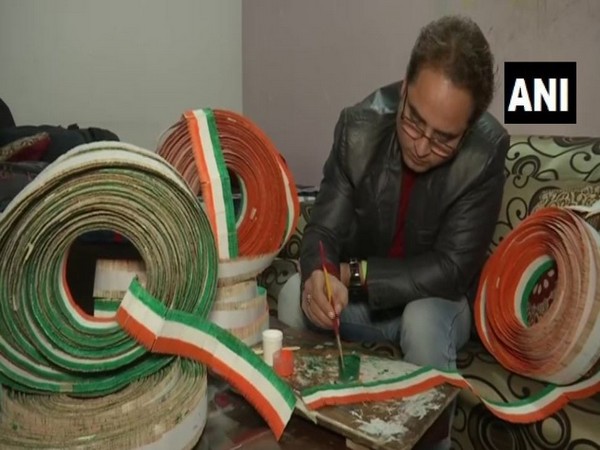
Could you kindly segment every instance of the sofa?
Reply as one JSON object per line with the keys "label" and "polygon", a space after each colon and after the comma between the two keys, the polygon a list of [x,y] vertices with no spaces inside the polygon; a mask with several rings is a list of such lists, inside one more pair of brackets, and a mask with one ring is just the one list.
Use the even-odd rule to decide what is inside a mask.
{"label": "sofa", "polygon": [[[492,253],[502,239],[536,208],[549,205],[566,206],[573,203],[589,205],[600,199],[600,138],[533,136],[512,136],[505,167],[506,179],[502,205],[488,253]],[[583,450],[600,449],[600,395],[571,403],[552,416],[541,422],[519,425],[507,423],[491,414],[471,392],[463,390],[460,394],[453,424],[452,437],[453,448],[457,450],[480,449],[508,450],[555,449]],[[501,401],[519,400],[540,391],[544,384],[507,371],[487,352],[474,331],[471,339],[458,355],[457,368],[487,399]],[[295,233],[271,265],[260,275],[259,280],[267,289],[271,314],[285,321],[281,313],[283,302],[293,301],[294,295],[286,283],[298,270],[298,260],[303,230],[308,221],[316,191],[300,194],[301,216]]]}

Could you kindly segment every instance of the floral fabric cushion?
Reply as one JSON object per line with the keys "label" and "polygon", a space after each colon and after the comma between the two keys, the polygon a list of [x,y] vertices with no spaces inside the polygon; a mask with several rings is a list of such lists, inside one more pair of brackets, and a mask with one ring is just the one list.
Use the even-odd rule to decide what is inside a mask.
{"label": "floral fabric cushion", "polygon": [[[547,191],[542,194],[539,199],[533,210],[534,211],[546,206],[571,207],[571,206],[586,207],[590,207],[600,201],[600,184],[592,184],[579,189],[563,189]],[[586,221],[597,230],[600,230],[600,214],[597,213],[589,215],[582,212],[582,216],[586,217]]]}
{"label": "floral fabric cushion", "polygon": [[560,192],[580,192],[580,190],[591,186],[588,182],[581,180],[541,180],[528,176],[511,174],[507,178],[505,184],[503,198],[494,234],[488,251],[493,252],[503,238],[531,213],[541,201],[544,205],[549,205],[552,199]]}
{"label": "floral fabric cushion", "polygon": [[542,181],[563,180],[579,180],[591,183],[596,183],[600,181],[600,138],[578,137],[517,135],[511,136],[511,140],[505,163],[506,175],[521,175]]}
{"label": "floral fabric cushion", "polygon": [[267,289],[267,297],[271,315],[277,317],[277,300],[284,285],[291,276],[299,272],[299,262],[301,242],[305,227],[309,219],[314,199],[301,199],[300,204],[300,217],[295,231],[273,262],[258,278],[258,283]]}
{"label": "floral fabric cushion", "polygon": [[553,189],[542,192],[533,210],[534,211],[544,207],[555,206],[561,207],[578,206],[591,206],[600,199],[600,184],[591,184],[578,188],[571,188]]}

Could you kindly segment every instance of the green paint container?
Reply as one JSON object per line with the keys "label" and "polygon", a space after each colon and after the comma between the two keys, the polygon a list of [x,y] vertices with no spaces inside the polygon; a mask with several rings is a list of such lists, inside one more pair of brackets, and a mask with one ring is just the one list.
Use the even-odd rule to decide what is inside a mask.
{"label": "green paint container", "polygon": [[344,365],[341,364],[341,359],[339,362],[339,378],[338,376],[340,382],[351,382],[359,380],[360,368],[360,355],[356,354],[344,354],[343,359]]}

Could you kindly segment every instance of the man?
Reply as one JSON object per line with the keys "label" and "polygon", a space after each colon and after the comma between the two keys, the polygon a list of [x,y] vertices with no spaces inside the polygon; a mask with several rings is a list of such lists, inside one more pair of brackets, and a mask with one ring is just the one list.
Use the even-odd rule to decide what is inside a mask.
{"label": "man", "polygon": [[[508,135],[499,122],[486,112],[494,92],[494,62],[488,43],[478,26],[468,18],[444,17],[423,27],[412,52],[404,81],[381,88],[359,103],[343,110],[335,129],[333,147],[324,167],[322,183],[303,238],[300,262],[302,281],[301,307],[309,324],[320,329],[331,329],[335,313],[340,314],[342,338],[346,340],[391,340],[400,346],[407,362],[454,370],[457,350],[468,340],[471,324],[469,302],[473,298],[500,207],[504,181],[504,162],[509,142]],[[333,308],[328,302],[319,252],[320,241],[324,245],[333,294]],[[447,437],[437,448],[449,448],[450,443]]]}

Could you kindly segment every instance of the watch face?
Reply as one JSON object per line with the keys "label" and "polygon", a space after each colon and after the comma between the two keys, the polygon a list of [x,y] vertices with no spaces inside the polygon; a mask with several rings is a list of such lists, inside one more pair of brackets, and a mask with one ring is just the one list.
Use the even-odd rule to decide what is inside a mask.
{"label": "watch face", "polygon": [[358,262],[354,261],[350,263],[350,285],[353,286],[357,286],[357,287],[361,286],[360,271],[359,267]]}

